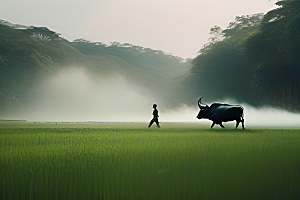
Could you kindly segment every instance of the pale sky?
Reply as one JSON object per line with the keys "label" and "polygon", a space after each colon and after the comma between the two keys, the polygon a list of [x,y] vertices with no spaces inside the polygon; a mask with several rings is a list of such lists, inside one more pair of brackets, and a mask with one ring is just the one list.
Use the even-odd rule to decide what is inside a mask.
{"label": "pale sky", "polygon": [[224,30],[230,21],[234,20],[235,16],[248,15],[259,13],[265,13],[270,10],[277,7],[275,4],[276,0],[182,0],[0,0],[0,19],[8,21],[12,23],[18,24],[38,26],[44,26],[61,34],[62,37],[70,41],[79,38],[84,38],[91,41],[100,42],[107,44],[111,42],[129,43],[149,48],[162,50],[168,53],[185,58],[192,58],[196,56],[198,51],[208,41],[210,26],[219,25]]}

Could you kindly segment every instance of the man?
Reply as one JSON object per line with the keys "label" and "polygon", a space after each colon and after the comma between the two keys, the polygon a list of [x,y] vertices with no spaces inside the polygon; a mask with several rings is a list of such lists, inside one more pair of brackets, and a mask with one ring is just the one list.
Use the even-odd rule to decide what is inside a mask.
{"label": "man", "polygon": [[153,114],[153,118],[150,122],[148,126],[149,129],[154,122],[155,122],[158,128],[160,128],[160,126],[158,120],[158,116],[159,118],[158,114],[158,110],[156,109],[157,105],[155,104],[153,104],[153,110],[154,108]]}

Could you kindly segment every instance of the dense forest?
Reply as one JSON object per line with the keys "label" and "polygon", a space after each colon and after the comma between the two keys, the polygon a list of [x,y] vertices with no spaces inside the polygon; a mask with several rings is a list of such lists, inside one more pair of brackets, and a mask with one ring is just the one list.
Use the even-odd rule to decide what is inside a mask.
{"label": "dense forest", "polygon": [[231,22],[224,31],[218,25],[211,28],[210,33],[212,36],[207,44],[202,47],[197,57],[193,59],[193,65],[183,81],[185,84],[183,90],[189,98],[194,100],[200,96],[204,96],[207,101],[221,100],[230,98],[256,106],[265,106],[265,105],[297,112],[299,111],[300,97],[299,95],[300,81],[300,1],[280,1],[276,3],[279,7],[270,11],[265,15],[261,14],[249,15],[236,17],[235,21]]}
{"label": "dense forest", "polygon": [[270,106],[296,112],[300,111],[300,1],[277,1],[278,8],[270,11],[265,14],[259,14],[239,16],[223,30],[219,26],[215,26],[210,29],[211,38],[200,50],[198,56],[193,59],[186,60],[166,53],[160,50],[155,50],[126,43],[122,44],[114,42],[109,45],[98,42],[93,42],[82,38],[70,42],[63,38],[59,34],[44,27],[27,26],[12,24],[4,20],[0,20],[0,110],[9,109],[14,109],[39,96],[39,82],[49,75],[54,74],[63,68],[69,66],[83,66],[97,76],[104,77],[110,74],[120,74],[133,84],[140,85],[147,94],[153,94],[161,101],[172,107],[182,103],[189,105],[195,105],[199,97],[206,96],[203,100],[207,103],[232,99],[241,103],[247,103],[254,106]]}

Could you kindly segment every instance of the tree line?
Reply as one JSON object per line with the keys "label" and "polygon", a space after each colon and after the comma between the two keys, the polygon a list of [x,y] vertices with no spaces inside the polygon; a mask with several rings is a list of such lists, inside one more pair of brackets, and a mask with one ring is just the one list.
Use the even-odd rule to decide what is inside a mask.
{"label": "tree line", "polygon": [[189,99],[195,100],[198,96],[206,96],[205,99],[209,101],[222,100],[229,98],[248,103],[255,106],[270,106],[284,109],[292,111],[299,111],[300,98],[299,94],[300,90],[300,33],[300,1],[277,1],[278,8],[272,10],[265,14],[246,15],[237,17],[223,31],[220,26],[215,26],[210,29],[211,39],[201,49],[198,56],[192,60],[192,67],[184,80],[185,84],[185,90],[188,90]]}

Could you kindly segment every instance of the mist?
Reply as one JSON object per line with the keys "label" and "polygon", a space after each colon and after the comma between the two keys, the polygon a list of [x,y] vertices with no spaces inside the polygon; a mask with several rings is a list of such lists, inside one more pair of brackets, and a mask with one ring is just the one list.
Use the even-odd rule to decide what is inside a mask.
{"label": "mist", "polygon": [[244,106],[245,112],[245,126],[248,127],[259,127],[264,128],[262,127],[273,128],[300,128],[300,114],[292,113],[280,109],[276,109],[268,107],[260,108],[261,109],[251,107],[249,106]]}
{"label": "mist", "polygon": [[122,76],[114,75],[99,78],[83,68],[73,67],[68,67],[42,81],[39,87],[39,95],[40,97],[23,106],[18,112],[14,114],[16,118],[25,119],[31,121],[118,121],[122,121],[126,122],[131,121],[148,121],[149,117],[149,107],[151,113],[151,106],[153,103],[150,97],[142,96],[136,92],[140,89],[136,86],[131,85]]}
{"label": "mist", "polygon": [[[152,95],[147,95],[139,85],[134,83],[119,75],[112,75],[104,77],[100,77],[95,75],[84,68],[78,67],[69,67],[44,79],[39,86],[39,97],[24,105],[20,109],[5,116],[14,119],[24,119],[28,121],[49,121],[78,122],[94,121],[95,122],[149,122],[152,117],[152,104],[157,103],[161,122],[185,122],[196,123],[210,127],[211,121],[204,119],[199,120],[195,118],[199,111],[196,101],[194,106],[189,106],[183,103],[170,109],[164,102],[157,101],[156,97]],[[240,102],[244,109],[245,127],[290,128],[300,128],[300,115],[272,108],[255,108]],[[236,122],[228,122],[223,124],[227,128],[234,128]],[[226,100],[225,102],[231,104],[240,104],[232,100]]]}
{"label": "mist", "polygon": [[38,87],[39,93],[38,91],[39,97],[24,105],[21,108],[14,112],[9,114],[9,117],[17,119],[25,119],[31,121],[127,121],[148,120],[147,115],[152,103],[150,98],[137,94],[138,87],[131,85],[122,77],[118,75],[109,76],[104,78],[100,78],[94,75],[83,68],[73,67],[68,67],[55,74],[48,77],[43,80]]}
{"label": "mist", "polygon": [[[300,114],[292,113],[279,109],[270,108],[270,107],[259,108],[255,108],[250,106],[246,104],[241,104],[244,108],[244,112],[245,128],[300,128]],[[200,119],[202,120],[195,119],[200,109],[196,106],[188,106],[184,104],[175,109],[171,110],[167,110],[161,114],[161,121],[173,122],[195,122],[200,125],[204,125],[209,128],[212,122],[206,119]],[[232,121],[233,122],[227,122],[222,124],[227,128],[235,128],[236,122]],[[235,101],[228,100],[220,103],[231,103],[236,105]],[[217,127],[221,127],[217,125],[213,128]],[[239,127],[241,129],[241,123]],[[197,102],[194,103],[197,104]]]}

